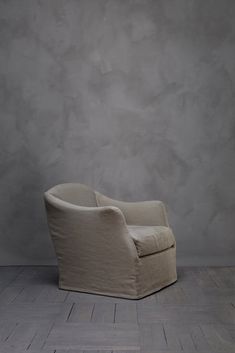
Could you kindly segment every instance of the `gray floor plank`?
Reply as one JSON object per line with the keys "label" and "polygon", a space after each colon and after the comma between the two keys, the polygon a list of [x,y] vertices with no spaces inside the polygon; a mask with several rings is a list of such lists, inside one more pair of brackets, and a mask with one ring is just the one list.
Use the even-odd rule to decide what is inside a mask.
{"label": "gray floor plank", "polygon": [[141,349],[147,353],[157,349],[158,350],[166,350],[167,348],[167,344],[163,326],[162,324],[145,324],[143,325],[139,325],[140,345],[140,349]]}
{"label": "gray floor plank", "polygon": [[233,340],[226,330],[225,327],[218,325],[201,325],[202,330],[211,348],[215,350],[215,351],[228,352],[235,352],[235,340]]}
{"label": "gray floor plank", "polygon": [[115,308],[115,304],[109,303],[96,303],[93,311],[91,321],[94,322],[101,323],[103,322],[112,323],[114,322]]}
{"label": "gray floor plank", "polygon": [[202,268],[198,267],[200,268],[194,268],[193,272],[198,286],[204,288],[217,288],[217,284],[213,277],[210,274],[210,273],[207,268]]}
{"label": "gray floor plank", "polygon": [[235,267],[179,268],[178,282],[156,293],[139,300],[129,300],[78,292],[71,292],[59,290],[57,285],[58,273],[56,266],[39,266],[17,267],[0,267],[0,353],[76,353],[113,353],[117,352],[122,353],[178,353],[184,351],[188,353],[230,353],[235,352]]}
{"label": "gray floor plank", "polygon": [[28,349],[22,349],[19,347],[9,347],[5,346],[1,348],[1,353],[55,353],[55,349],[51,349],[39,350],[38,349],[34,350]]}
{"label": "gray floor plank", "polygon": [[36,299],[37,302],[56,303],[64,303],[68,295],[68,291],[58,289],[56,286],[51,284],[52,285],[46,285],[42,287],[42,290]]}
{"label": "gray floor plank", "polygon": [[34,337],[37,329],[35,324],[33,323],[19,323],[15,328],[11,334],[4,343],[6,347],[16,348],[20,349],[24,349],[26,350],[30,345],[30,344]]}
{"label": "gray floor plank", "polygon": [[14,301],[17,302],[34,302],[38,297],[43,290],[43,287],[40,285],[30,285],[26,287],[17,295],[17,296]]}
{"label": "gray floor plank", "polygon": [[180,336],[184,331],[182,327],[182,324],[172,325],[168,323],[164,323],[163,325],[165,340],[166,340],[167,348],[171,350],[183,350],[183,346],[181,340],[180,341]]}
{"label": "gray floor plank", "polygon": [[40,322],[48,321],[65,320],[68,316],[71,309],[71,304],[42,304],[38,305],[34,303],[22,303],[18,304],[14,303],[8,306],[0,307],[0,316],[1,320],[7,320],[11,321],[14,320],[17,322],[28,322],[33,321],[34,323],[37,319]]}
{"label": "gray floor plank", "polygon": [[77,322],[90,322],[93,312],[95,304],[89,303],[83,303],[79,304],[75,303],[77,304],[73,304],[72,308],[69,314],[67,321],[70,322],[76,323]]}
{"label": "gray floor plank", "polygon": [[189,351],[193,352],[194,351],[196,352],[197,350],[195,345],[190,334],[191,333],[182,333],[179,338],[179,340],[180,344],[184,351]]}
{"label": "gray floor plank", "polygon": [[210,347],[208,341],[207,341],[205,336],[200,326],[198,325],[190,327],[190,330],[191,336],[197,351],[204,351],[202,350],[209,351],[210,349]]}
{"label": "gray floor plank", "polygon": [[162,290],[157,293],[156,294],[156,300],[158,304],[185,304],[187,301],[188,303],[188,298],[186,294],[183,290],[182,288],[178,287],[171,286]]}
{"label": "gray floor plank", "polygon": [[[226,303],[228,304],[235,300],[235,289],[229,288],[217,288],[216,290],[211,288],[206,288],[190,287],[192,288],[187,287],[189,288],[184,288],[183,291],[185,295],[185,299],[184,304],[194,305],[197,304],[206,305],[217,304]],[[174,301],[174,299],[171,300]]]}
{"label": "gray floor plank", "polygon": [[137,307],[136,302],[131,301],[128,303],[124,303],[126,304],[121,303],[117,303],[116,305],[115,318],[115,322],[118,323],[137,323]]}
{"label": "gray floor plank", "polygon": [[39,325],[35,331],[35,334],[29,345],[27,349],[34,350],[38,349],[42,349],[49,334],[54,325],[54,322],[44,322],[43,325]]}
{"label": "gray floor plank", "polygon": [[157,304],[154,308],[151,306],[144,305],[138,306],[138,319],[140,323],[152,323],[160,321],[169,321],[187,323],[187,322],[202,323],[211,323],[215,322],[235,324],[235,310],[231,308],[231,306],[226,304],[214,305],[161,305]]}
{"label": "gray floor plank", "polygon": [[218,286],[216,282],[208,270],[208,268],[194,267],[189,267],[185,268],[181,267],[178,270],[178,283],[184,288],[189,286],[190,287],[213,288],[218,288]]}
{"label": "gray floor plank", "polygon": [[19,266],[0,266],[0,287],[3,288],[10,285],[17,277],[23,270],[23,267]]}
{"label": "gray floor plank", "polygon": [[133,350],[139,348],[138,328],[136,325],[132,325],[104,324],[96,324],[90,323],[74,324],[66,323],[64,324],[58,325],[53,328],[48,337],[45,344],[45,348],[52,348],[59,349],[57,348],[78,349],[108,349],[112,350],[119,349],[124,349]]}
{"label": "gray floor plank", "polygon": [[217,268],[219,267],[215,268],[209,268],[208,271],[211,277],[217,285],[218,287],[223,288],[231,288],[235,289],[235,275],[234,271],[232,271],[230,267],[225,267]]}
{"label": "gray floor plank", "polygon": [[14,285],[17,286],[25,286],[33,283],[34,278],[37,276],[40,270],[40,267],[32,267],[28,266],[30,267],[23,267],[22,271],[19,273],[14,282]]}
{"label": "gray floor plank", "polygon": [[[57,349],[54,351],[52,352],[59,353],[84,353],[84,350],[76,350],[78,349],[74,350],[65,350]],[[90,350],[89,349],[89,353],[95,352]],[[94,351],[97,352],[99,351]],[[44,351],[42,352],[44,353]]]}
{"label": "gray floor plank", "polygon": [[0,297],[0,307],[10,303],[14,301],[17,297],[23,290],[24,288],[22,287],[8,286],[1,292]]}
{"label": "gray floor plank", "polygon": [[[80,352],[86,353],[90,352],[88,353],[104,353],[104,351],[102,350],[84,350],[80,351]],[[71,350],[68,352],[73,353],[78,353],[76,352],[80,353],[79,352],[79,351],[75,350]],[[107,350],[105,350],[105,353],[113,353],[113,351]],[[119,353],[121,352],[120,350]]]}
{"label": "gray floor plank", "polygon": [[15,287],[16,286],[39,285],[44,285],[50,283],[54,283],[55,285],[57,284],[58,276],[58,271],[56,267],[54,266],[24,266],[16,278],[14,282]]}
{"label": "gray floor plank", "polygon": [[1,321],[0,324],[0,342],[3,342],[7,340],[8,338],[14,331],[16,329],[17,323],[13,321],[10,322],[6,321]]}

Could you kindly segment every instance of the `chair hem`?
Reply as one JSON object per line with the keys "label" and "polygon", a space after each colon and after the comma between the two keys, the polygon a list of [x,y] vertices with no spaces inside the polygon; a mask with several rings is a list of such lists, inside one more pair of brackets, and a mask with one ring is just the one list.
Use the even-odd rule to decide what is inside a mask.
{"label": "chair hem", "polygon": [[141,299],[147,296],[159,291],[164,288],[176,282],[177,280],[177,276],[174,278],[163,283],[159,286],[152,289],[143,293],[135,295],[119,293],[114,293],[103,291],[99,291],[81,288],[68,286],[60,284],[59,285],[59,289],[72,291],[84,293],[89,294],[93,294],[117,298],[129,299],[136,300]]}

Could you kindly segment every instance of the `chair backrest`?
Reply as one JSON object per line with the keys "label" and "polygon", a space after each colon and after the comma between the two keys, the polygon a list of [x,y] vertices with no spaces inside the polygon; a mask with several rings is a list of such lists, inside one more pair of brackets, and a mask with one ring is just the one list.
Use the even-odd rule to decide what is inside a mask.
{"label": "chair backrest", "polygon": [[48,193],[62,200],[79,206],[92,207],[96,207],[97,205],[95,193],[94,191],[85,185],[77,183],[66,183],[64,184],[60,184],[55,186],[49,190],[48,189]]}

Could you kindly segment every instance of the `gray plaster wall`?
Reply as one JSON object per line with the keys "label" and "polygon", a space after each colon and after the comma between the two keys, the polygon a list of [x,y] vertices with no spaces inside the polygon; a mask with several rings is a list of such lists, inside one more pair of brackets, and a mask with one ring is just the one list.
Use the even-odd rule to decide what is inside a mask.
{"label": "gray plaster wall", "polygon": [[130,201],[153,199],[162,199],[167,205],[170,222],[177,240],[178,264],[199,265],[235,264],[235,31],[235,0],[222,0],[109,0],[42,0],[0,1],[0,112],[1,116],[0,159],[0,264],[55,264],[55,256],[48,234],[43,201],[43,191],[58,183],[76,181],[85,183],[110,196]]}

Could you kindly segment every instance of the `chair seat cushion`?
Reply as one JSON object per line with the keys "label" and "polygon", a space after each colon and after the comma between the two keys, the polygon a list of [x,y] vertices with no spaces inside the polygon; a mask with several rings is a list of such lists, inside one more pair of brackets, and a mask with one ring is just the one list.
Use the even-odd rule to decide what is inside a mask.
{"label": "chair seat cushion", "polygon": [[161,226],[146,226],[128,225],[128,229],[137,249],[138,254],[140,257],[160,252],[165,250],[171,247],[175,244],[175,239],[171,229],[169,227]]}

